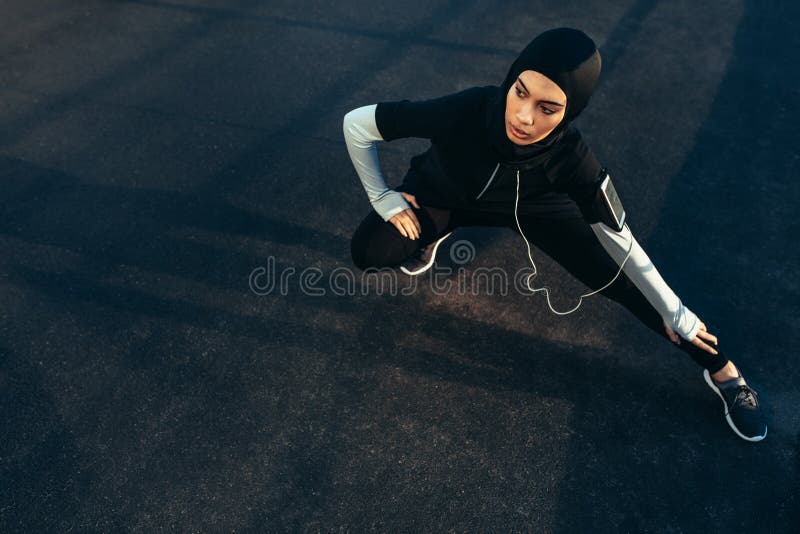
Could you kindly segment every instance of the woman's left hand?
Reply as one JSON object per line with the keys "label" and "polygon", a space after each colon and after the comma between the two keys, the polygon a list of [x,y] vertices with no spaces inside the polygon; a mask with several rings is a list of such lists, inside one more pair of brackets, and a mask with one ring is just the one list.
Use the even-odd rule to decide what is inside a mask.
{"label": "woman's left hand", "polygon": [[[707,331],[706,325],[698,319],[700,322],[700,327],[698,333],[690,342],[695,345],[712,354],[717,355],[718,351],[713,348],[708,344],[706,342],[713,344],[714,346],[718,345],[718,341],[717,337]],[[664,326],[667,334],[671,341],[678,345],[681,343],[681,339],[664,321]]]}

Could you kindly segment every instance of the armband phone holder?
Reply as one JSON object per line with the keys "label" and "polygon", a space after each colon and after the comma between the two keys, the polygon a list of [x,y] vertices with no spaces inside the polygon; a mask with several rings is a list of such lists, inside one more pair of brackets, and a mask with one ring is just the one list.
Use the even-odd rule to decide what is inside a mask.
{"label": "armband phone holder", "polygon": [[595,203],[595,209],[600,221],[619,232],[624,228],[626,214],[612,182],[610,175],[604,167],[600,173],[601,181],[596,194]]}

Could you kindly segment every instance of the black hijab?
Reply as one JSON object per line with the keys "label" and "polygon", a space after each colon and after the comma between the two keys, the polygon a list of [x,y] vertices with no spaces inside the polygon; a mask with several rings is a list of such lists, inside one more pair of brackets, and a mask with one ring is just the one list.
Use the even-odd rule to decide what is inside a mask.
{"label": "black hijab", "polygon": [[[528,44],[513,63],[493,102],[489,105],[487,115],[487,127],[490,145],[504,162],[522,162],[546,152],[560,139],[571,121],[575,119],[586,106],[597,82],[601,67],[600,54],[591,38],[579,30],[568,28],[558,28],[543,32]],[[565,113],[561,122],[547,137],[533,144],[522,146],[513,143],[506,134],[505,119],[506,99],[509,91],[519,75],[526,70],[534,70],[546,76],[563,90],[567,98]]]}

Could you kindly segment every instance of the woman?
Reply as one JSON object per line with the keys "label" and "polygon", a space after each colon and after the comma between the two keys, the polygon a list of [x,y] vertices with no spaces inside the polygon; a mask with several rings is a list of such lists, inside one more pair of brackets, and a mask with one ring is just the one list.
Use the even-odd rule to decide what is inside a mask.
{"label": "woman", "polygon": [[[395,266],[410,275],[419,275],[433,264],[437,246],[458,226],[507,226],[525,238],[530,258],[530,242],[537,246],[588,286],[623,305],[652,330],[668,338],[703,368],[705,381],[722,399],[726,420],[737,435],[748,441],[761,441],[768,431],[757,395],[731,361],[719,349],[718,340],[667,286],[631,233],[603,204],[599,187],[606,174],[572,122],[586,106],[600,74],[601,60],[594,42],[580,30],[561,28],[540,33],[521,53],[511,67],[502,85],[472,88],[431,100],[386,102],[360,107],[345,115],[343,127],[349,154],[373,207],[354,234],[351,245],[353,261],[359,268]],[[375,142],[415,136],[432,140],[429,150],[412,158],[403,184],[395,190],[388,188],[380,170]]]}

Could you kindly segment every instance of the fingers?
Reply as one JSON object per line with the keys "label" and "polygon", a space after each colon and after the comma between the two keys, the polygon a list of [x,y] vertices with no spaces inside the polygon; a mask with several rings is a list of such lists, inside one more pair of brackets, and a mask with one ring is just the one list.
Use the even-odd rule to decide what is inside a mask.
{"label": "fingers", "polygon": [[421,233],[421,225],[416,215],[411,209],[407,210],[409,218],[410,218],[415,228],[417,238]]}
{"label": "fingers", "polygon": [[403,224],[406,231],[408,237],[412,239],[419,239],[419,231],[418,229],[410,218],[403,219]]}
{"label": "fingers", "polygon": [[704,330],[702,330],[697,333],[697,337],[699,337],[706,341],[710,341],[713,345],[718,345],[718,341],[717,337],[712,334],[711,334]]}
{"label": "fingers", "polygon": [[668,336],[672,342],[679,345],[680,343],[680,337],[673,331],[669,329],[667,331]]}
{"label": "fingers", "polygon": [[712,354],[717,355],[718,351],[709,344],[718,345],[718,340],[715,336],[707,332],[705,324],[703,324],[701,320],[700,325],[700,329],[695,337],[692,341],[693,344]]}
{"label": "fingers", "polygon": [[390,221],[396,228],[400,234],[404,236],[405,237],[407,237],[407,234],[402,226],[396,219],[396,217],[393,217]]}
{"label": "fingers", "polygon": [[665,330],[670,340],[674,343],[678,345],[680,344],[680,338],[664,321],[663,325],[664,323]]}
{"label": "fingers", "polygon": [[695,345],[712,354],[717,355],[718,351],[714,349],[702,341],[700,337],[695,337],[695,339],[691,342]]}
{"label": "fingers", "polygon": [[404,218],[398,218],[396,219],[392,219],[391,221],[400,233],[405,237],[411,239],[415,239],[419,236],[415,236],[415,229],[413,224],[408,220]]}
{"label": "fingers", "polygon": [[404,218],[402,213],[400,213],[391,218],[390,221],[403,236],[408,238],[409,234],[404,223]]}
{"label": "fingers", "polygon": [[421,233],[421,228],[420,224],[412,210],[409,208],[391,218],[390,221],[398,230],[403,236],[412,239],[418,239]]}

